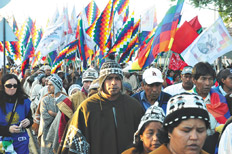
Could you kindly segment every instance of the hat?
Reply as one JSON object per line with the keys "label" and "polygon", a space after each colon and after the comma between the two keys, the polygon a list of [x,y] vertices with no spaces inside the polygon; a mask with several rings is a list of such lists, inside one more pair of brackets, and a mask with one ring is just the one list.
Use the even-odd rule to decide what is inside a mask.
{"label": "hat", "polygon": [[98,89],[100,87],[98,78],[97,80],[95,80],[91,83],[89,87],[89,91],[92,89]]}
{"label": "hat", "polygon": [[167,105],[167,111],[166,117],[164,121],[163,127],[166,128],[171,125],[179,121],[190,119],[200,119],[205,121],[207,126],[209,126],[209,115],[205,105],[204,101],[202,97],[193,93],[180,93],[170,98]]}
{"label": "hat", "polygon": [[46,65],[42,68],[45,70],[49,69],[50,71],[51,69],[52,68],[48,65]]}
{"label": "hat", "polygon": [[123,73],[120,65],[113,60],[109,60],[105,62],[104,62],[101,67],[100,72],[99,82],[100,86],[100,90],[101,90],[104,82],[107,76],[111,74],[116,74],[120,76],[122,80],[123,78]]}
{"label": "hat", "polygon": [[86,81],[92,81],[98,78],[98,73],[95,69],[91,68],[88,68],[83,74],[82,79],[82,83]]}
{"label": "hat", "polygon": [[127,82],[123,82],[123,88],[128,91],[132,92],[132,88],[131,84]]}
{"label": "hat", "polygon": [[134,137],[134,144],[135,144],[139,141],[139,137],[140,131],[144,124],[148,122],[153,121],[163,123],[165,116],[165,114],[162,108],[156,105],[153,105],[149,107],[146,111],[144,115],[141,119],[140,123],[138,127],[138,130],[135,132]]}
{"label": "hat", "polygon": [[58,69],[57,74],[62,73],[64,73],[64,71],[60,70],[59,71]]}
{"label": "hat", "polygon": [[181,74],[183,75],[184,74],[192,74],[192,69],[194,69],[190,66],[185,66],[187,67],[184,67]]}
{"label": "hat", "polygon": [[81,91],[81,89],[82,89],[80,85],[76,84],[72,84],[69,88],[68,91],[68,95],[71,96],[71,95],[73,91],[73,90],[77,89],[77,90]]}
{"label": "hat", "polygon": [[42,82],[42,78],[46,78],[46,75],[44,74],[38,74],[37,78],[40,84]]}
{"label": "hat", "polygon": [[221,78],[225,78],[224,79],[228,77],[228,76],[232,76],[232,69],[231,68],[227,68],[227,69],[222,70],[220,73]]}
{"label": "hat", "polygon": [[100,77],[112,74],[116,74],[120,75],[121,78],[123,78],[123,75],[122,70],[120,65],[113,60],[109,60],[109,61],[104,62],[100,70]]}
{"label": "hat", "polygon": [[63,85],[62,79],[56,74],[51,75],[51,78],[49,79],[50,83],[51,81],[54,86],[55,88],[54,94],[58,93],[58,92],[62,91]]}
{"label": "hat", "polygon": [[159,69],[155,68],[149,68],[145,70],[142,77],[144,81],[148,84],[159,83],[163,83],[164,80],[163,80],[161,71]]}

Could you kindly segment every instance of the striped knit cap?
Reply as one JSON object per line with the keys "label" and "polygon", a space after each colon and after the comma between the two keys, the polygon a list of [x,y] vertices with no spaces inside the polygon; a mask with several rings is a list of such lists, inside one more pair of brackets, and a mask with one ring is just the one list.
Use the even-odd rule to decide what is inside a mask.
{"label": "striped knit cap", "polygon": [[107,76],[111,74],[118,74],[122,80],[123,78],[123,73],[120,65],[113,60],[109,60],[103,63],[101,68],[100,71],[99,82],[100,88],[100,92],[103,88],[103,84]]}
{"label": "striped knit cap", "polygon": [[113,60],[108,60],[110,61],[106,61],[105,64],[104,62],[100,70],[100,78],[104,76],[107,76],[111,74],[119,74],[122,79],[123,77],[123,73],[120,65]]}
{"label": "striped knit cap", "polygon": [[182,93],[180,94],[175,95],[169,99],[167,106],[167,112],[166,117],[163,124],[163,127],[166,128],[176,122],[189,119],[200,119],[206,122],[206,126],[209,126],[209,115],[205,105],[202,97],[193,93]]}
{"label": "striped knit cap", "polygon": [[54,86],[55,88],[54,94],[55,94],[62,91],[63,85],[62,79],[56,74],[52,74],[50,80],[49,78],[50,83],[51,81]]}

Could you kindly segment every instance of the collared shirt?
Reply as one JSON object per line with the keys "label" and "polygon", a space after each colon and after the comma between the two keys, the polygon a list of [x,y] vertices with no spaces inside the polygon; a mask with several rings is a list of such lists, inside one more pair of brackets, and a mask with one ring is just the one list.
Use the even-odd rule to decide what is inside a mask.
{"label": "collared shirt", "polygon": [[[214,117],[209,111],[208,114],[209,112],[210,124],[210,128],[211,129],[207,130],[207,134],[209,135],[213,135],[215,132],[215,128],[220,125]],[[211,100],[209,99],[211,99],[210,94],[209,92],[208,94],[205,99],[204,97],[203,99],[205,104],[211,104]],[[194,93],[198,94],[196,90],[196,87],[193,88]]]}
{"label": "collared shirt", "polygon": [[[147,99],[146,96],[145,91],[142,91],[140,94],[140,99],[141,97],[142,104],[146,111],[151,105]],[[156,102],[159,100],[159,97],[155,103],[158,105]]]}
{"label": "collared shirt", "polygon": [[[162,91],[161,92],[158,98],[155,103],[157,106],[162,107],[162,108],[166,114],[166,109],[168,100],[170,99],[171,95]],[[136,98],[140,103],[143,107],[145,111],[151,106],[150,102],[147,100],[144,89],[143,91],[140,92],[133,95],[132,97]]]}

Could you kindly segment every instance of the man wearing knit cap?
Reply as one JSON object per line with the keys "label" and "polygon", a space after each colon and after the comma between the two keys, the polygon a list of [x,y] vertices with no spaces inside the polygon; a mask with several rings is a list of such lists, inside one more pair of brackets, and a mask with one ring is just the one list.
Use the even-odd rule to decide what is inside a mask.
{"label": "man wearing knit cap", "polygon": [[95,69],[91,68],[88,68],[83,74],[82,81],[83,85],[81,91],[78,91],[72,95],[68,97],[57,105],[61,112],[61,116],[59,128],[58,133],[59,136],[59,140],[60,142],[63,135],[64,130],[68,121],[81,103],[88,97],[89,88],[91,83],[96,79],[98,78],[98,73]]}
{"label": "man wearing knit cap", "polygon": [[49,65],[45,65],[44,68],[45,73],[46,77],[51,75],[51,67]]}
{"label": "man wearing knit cap", "polygon": [[83,74],[82,79],[83,88],[82,86],[82,93],[83,91],[86,95],[87,97],[88,93],[89,87],[93,80],[97,79],[98,77],[98,73],[95,69],[91,68],[87,69]]}
{"label": "man wearing knit cap", "polygon": [[141,85],[143,89],[143,91],[141,91],[133,95],[132,97],[136,98],[141,104],[143,106],[144,110],[147,110],[151,105],[155,104],[162,108],[166,114],[166,109],[167,103],[171,95],[162,91],[162,84],[164,80],[163,80],[161,71],[159,69],[155,68],[149,68],[145,70],[142,77],[142,81]]}
{"label": "man wearing knit cap", "polygon": [[123,77],[122,70],[119,64],[112,60],[104,62],[100,70],[99,85],[100,85],[99,92],[91,96],[81,103],[77,110],[74,114],[70,122],[66,136],[64,140],[63,149],[62,149],[64,153],[74,149],[70,149],[75,147],[78,138],[77,134],[77,130],[80,130],[86,138],[87,141],[90,145],[90,154],[118,154],[123,152],[133,141],[133,133],[136,131],[141,118],[144,112],[143,108],[140,105],[135,99],[127,95],[121,93],[122,89],[122,81]]}
{"label": "man wearing knit cap", "polygon": [[34,116],[34,114],[39,104],[40,93],[39,93],[41,89],[45,86],[45,82],[46,78],[45,74],[40,74],[37,76],[37,80],[40,82],[34,86],[33,89],[29,89],[31,90],[30,98],[31,102],[31,107],[33,118]]}
{"label": "man wearing knit cap", "polygon": [[48,83],[48,94],[44,96],[41,102],[40,109],[40,122],[39,127],[38,138],[40,141],[41,149],[41,153],[52,153],[52,143],[49,143],[46,139],[52,136],[54,139],[56,136],[57,140],[57,143],[54,142],[53,145],[58,144],[58,125],[57,128],[57,132],[53,132],[56,133],[49,136],[49,134],[48,136],[50,126],[57,115],[58,111],[57,103],[58,103],[64,100],[67,96],[62,93],[62,86],[63,84],[61,79],[58,75],[54,74],[53,74],[49,80]]}

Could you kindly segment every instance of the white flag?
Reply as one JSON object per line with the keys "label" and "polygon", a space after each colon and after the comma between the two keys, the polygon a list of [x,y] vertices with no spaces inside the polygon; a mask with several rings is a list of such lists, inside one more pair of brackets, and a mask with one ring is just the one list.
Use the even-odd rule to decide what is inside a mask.
{"label": "white flag", "polygon": [[141,31],[149,31],[153,30],[153,28],[157,25],[154,25],[155,13],[156,10],[154,6],[152,7],[148,10],[147,10],[143,16],[141,18]]}
{"label": "white flag", "polygon": [[[84,34],[84,39],[86,40],[84,40],[86,45],[87,45],[89,49],[94,50],[94,48],[96,44],[90,36],[86,34],[86,31],[84,31],[83,36]],[[88,29],[88,24],[87,17],[85,11],[82,11],[81,16],[83,29],[86,30],[87,27]]]}
{"label": "white flag", "polygon": [[220,16],[214,23],[214,24],[204,31],[194,40],[192,44],[181,53],[181,55],[184,59],[187,64],[193,66],[197,63],[201,61],[205,62],[209,62],[211,64],[219,57],[231,51],[232,51],[232,39],[221,18]]}
{"label": "white flag", "polygon": [[44,34],[35,52],[35,56],[39,50],[41,53],[41,57],[45,56],[52,51],[56,50],[60,44],[63,33],[63,27],[64,23],[62,21],[61,23],[51,26],[46,29]]}

